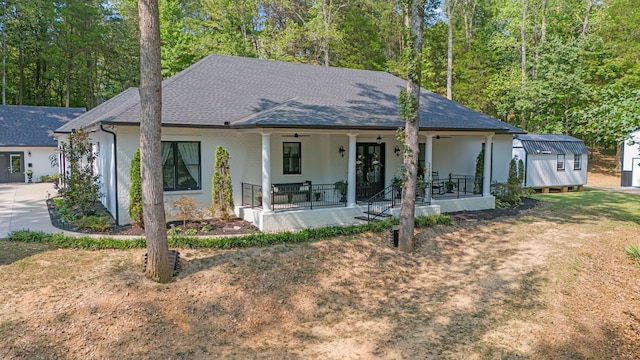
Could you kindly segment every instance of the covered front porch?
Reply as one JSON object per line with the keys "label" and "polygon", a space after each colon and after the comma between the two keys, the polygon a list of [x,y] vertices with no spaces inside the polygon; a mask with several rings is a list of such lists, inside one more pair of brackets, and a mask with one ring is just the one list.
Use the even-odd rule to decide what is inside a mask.
{"label": "covered front porch", "polygon": [[[261,134],[261,176],[252,181],[247,175],[241,185],[242,195],[238,213],[242,218],[252,221],[263,231],[276,231],[297,230],[312,227],[359,224],[366,218],[388,216],[398,216],[401,196],[397,182],[397,170],[402,163],[401,144],[395,138],[395,132],[350,131],[341,133],[269,131],[262,130]],[[424,185],[416,190],[416,215],[427,215],[451,211],[493,208],[495,204],[489,190],[491,167],[492,145],[484,156],[484,176],[469,175],[475,173],[475,158],[481,149],[492,141],[494,133],[460,132],[453,134],[430,132],[420,132],[421,151],[419,162]],[[450,147],[458,141],[461,147],[477,149],[465,156],[467,164],[456,164],[449,161],[446,156],[440,156],[434,142],[446,137]],[[434,159],[439,169],[434,170]],[[443,154],[452,153],[444,148]]]}

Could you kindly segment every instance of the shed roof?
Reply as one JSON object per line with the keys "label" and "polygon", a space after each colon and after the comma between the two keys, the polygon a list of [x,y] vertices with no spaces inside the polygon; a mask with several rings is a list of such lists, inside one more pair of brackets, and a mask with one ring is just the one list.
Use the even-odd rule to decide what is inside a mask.
{"label": "shed roof", "polygon": [[84,108],[68,108],[54,107],[34,106],[0,105],[0,146],[57,146],[57,140],[50,135],[53,131],[85,112]]}
{"label": "shed roof", "polygon": [[589,154],[583,140],[566,135],[556,134],[521,134],[516,137],[516,139],[521,141],[523,147],[528,154],[565,154],[569,153],[574,154]]}
{"label": "shed roof", "polygon": [[[309,65],[222,55],[210,55],[171,78],[164,81],[162,87],[162,121],[164,126],[183,126],[239,128],[258,127],[395,129],[405,124],[400,117],[398,98],[401,89],[406,88],[406,81],[386,72],[359,70]],[[476,130],[515,134],[523,132],[519,129],[431,92],[422,89],[421,98],[420,127],[424,130]],[[57,132],[69,132],[74,128],[90,127],[100,123],[109,124],[139,124],[140,102],[138,90],[131,88],[60,128]]]}

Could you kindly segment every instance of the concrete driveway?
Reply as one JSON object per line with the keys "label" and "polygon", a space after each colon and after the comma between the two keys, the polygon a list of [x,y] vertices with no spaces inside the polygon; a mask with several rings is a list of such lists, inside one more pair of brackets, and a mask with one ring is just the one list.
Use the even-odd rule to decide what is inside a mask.
{"label": "concrete driveway", "polygon": [[57,233],[62,231],[54,227],[51,223],[47,208],[46,202],[47,198],[55,196],[57,193],[52,183],[35,183],[31,184],[19,183],[10,183],[8,184],[0,184],[0,238],[6,238],[10,232],[25,229],[33,231],[40,231],[48,233]]}

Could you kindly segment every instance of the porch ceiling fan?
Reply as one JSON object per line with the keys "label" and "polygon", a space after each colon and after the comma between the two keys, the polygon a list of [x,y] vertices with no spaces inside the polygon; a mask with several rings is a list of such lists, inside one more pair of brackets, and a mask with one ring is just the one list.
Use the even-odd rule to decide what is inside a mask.
{"label": "porch ceiling fan", "polygon": [[291,137],[295,138],[304,137],[308,137],[312,135],[306,134],[300,134],[296,133],[294,134],[290,134],[282,135],[282,137]]}
{"label": "porch ceiling fan", "polygon": [[445,136],[437,135],[436,134],[435,139],[453,138],[451,137],[453,136]]}

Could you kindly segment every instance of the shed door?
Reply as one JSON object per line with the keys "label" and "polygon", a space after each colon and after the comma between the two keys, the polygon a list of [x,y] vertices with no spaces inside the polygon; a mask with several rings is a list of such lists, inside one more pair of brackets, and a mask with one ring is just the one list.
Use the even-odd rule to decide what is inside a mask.
{"label": "shed door", "polygon": [[7,152],[3,153],[0,153],[0,183],[15,182],[25,182],[25,177],[23,173],[24,169],[23,164],[23,153],[12,153]]}
{"label": "shed door", "polygon": [[635,158],[633,159],[632,160],[632,184],[630,184],[634,187],[640,187],[640,158]]}

